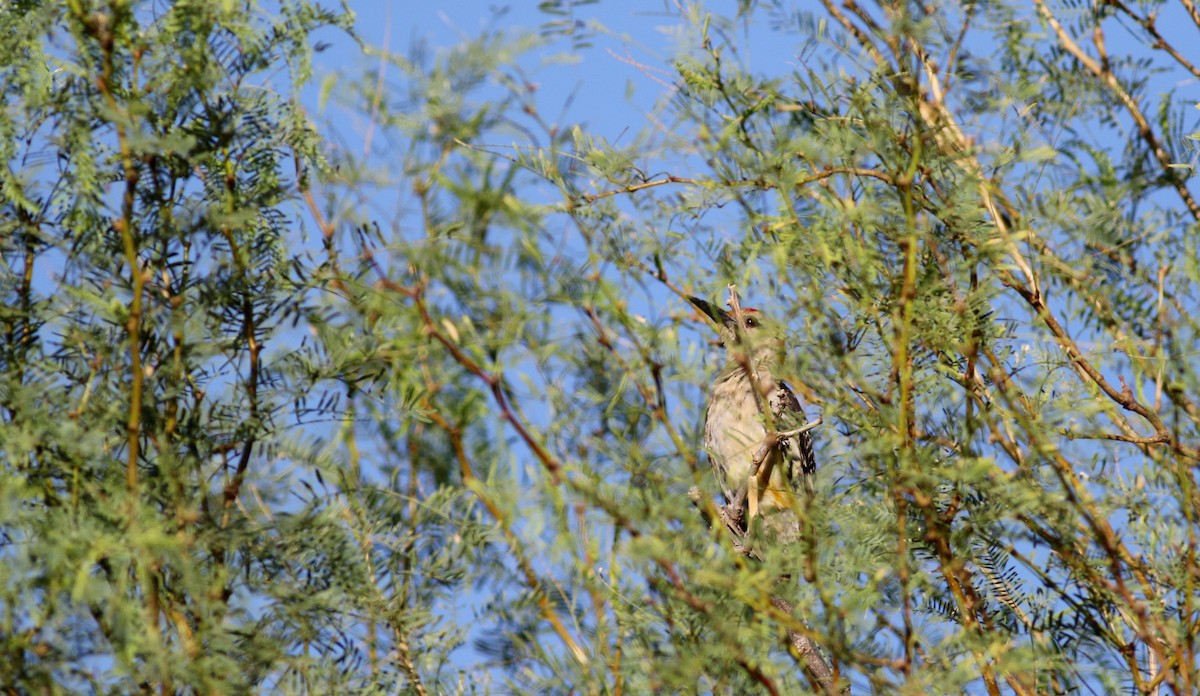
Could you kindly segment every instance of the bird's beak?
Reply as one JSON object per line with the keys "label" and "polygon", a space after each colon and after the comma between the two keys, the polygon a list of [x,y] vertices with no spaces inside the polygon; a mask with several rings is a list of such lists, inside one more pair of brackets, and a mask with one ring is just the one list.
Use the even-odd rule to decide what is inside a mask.
{"label": "bird's beak", "polygon": [[733,326],[735,323],[731,314],[724,310],[711,304],[704,300],[694,296],[689,296],[689,301],[719,326]]}

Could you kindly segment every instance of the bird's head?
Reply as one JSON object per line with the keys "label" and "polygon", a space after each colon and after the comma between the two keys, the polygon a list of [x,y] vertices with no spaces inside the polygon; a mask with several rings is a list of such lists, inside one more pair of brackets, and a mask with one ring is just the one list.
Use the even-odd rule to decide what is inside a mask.
{"label": "bird's head", "polygon": [[742,362],[745,354],[756,366],[777,358],[783,349],[783,327],[755,308],[741,308],[740,317],[702,299],[692,296],[688,300],[715,323],[722,340],[731,360]]}

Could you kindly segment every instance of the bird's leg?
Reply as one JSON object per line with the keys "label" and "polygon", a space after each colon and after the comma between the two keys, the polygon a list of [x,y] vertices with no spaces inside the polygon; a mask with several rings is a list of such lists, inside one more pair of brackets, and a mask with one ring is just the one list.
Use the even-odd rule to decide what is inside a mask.
{"label": "bird's leg", "polygon": [[778,444],[778,437],[769,432],[763,443],[753,456],[747,484],[749,491],[749,513],[747,521],[747,528],[753,519],[757,516],[760,490],[768,485],[775,463],[774,458],[769,456],[771,452]]}
{"label": "bird's leg", "polygon": [[[741,554],[749,557],[761,559],[759,555],[751,548],[741,541],[746,537],[746,532],[741,524],[740,519],[733,517],[731,513],[731,506],[727,505],[715,508],[716,520],[721,523],[731,535],[731,541],[736,551]],[[698,486],[692,486],[688,492],[688,497],[697,508],[702,518],[711,525],[715,522],[707,507],[705,495]]]}
{"label": "bird's leg", "polygon": [[[768,457],[773,448],[778,444],[778,434],[768,432],[762,444],[752,457],[751,465],[749,474],[751,480],[756,479],[763,464],[768,461]],[[768,469],[767,474],[771,472]]]}
{"label": "bird's leg", "polygon": [[749,491],[748,500],[747,530],[758,513],[759,501],[759,487],[755,478],[751,477],[748,487]]}
{"label": "bird's leg", "polygon": [[747,487],[739,487],[737,491],[733,493],[732,497],[727,499],[727,503],[726,508],[729,518],[739,525],[744,530],[748,529],[745,506],[747,501],[747,495],[748,491]]}

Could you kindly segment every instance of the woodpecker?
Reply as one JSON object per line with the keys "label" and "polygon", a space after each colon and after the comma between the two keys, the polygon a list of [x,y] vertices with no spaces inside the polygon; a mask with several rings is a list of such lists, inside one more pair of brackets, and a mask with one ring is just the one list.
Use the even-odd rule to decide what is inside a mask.
{"label": "woodpecker", "polygon": [[[820,421],[808,422],[793,390],[777,376],[784,354],[783,327],[754,309],[742,308],[739,317],[696,297],[688,299],[716,324],[727,353],[727,362],[712,385],[705,417],[704,444],[731,515],[745,530],[759,514],[777,536],[794,539],[800,529],[795,513],[797,492],[811,492],[811,478],[816,466],[810,432]],[[793,512],[784,519],[776,513]]]}

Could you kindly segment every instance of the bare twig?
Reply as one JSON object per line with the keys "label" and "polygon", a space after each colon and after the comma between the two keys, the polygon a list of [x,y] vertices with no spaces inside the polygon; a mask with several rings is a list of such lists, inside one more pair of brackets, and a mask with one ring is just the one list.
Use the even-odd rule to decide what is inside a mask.
{"label": "bare twig", "polygon": [[823,418],[819,416],[812,421],[807,422],[804,426],[791,430],[778,432],[777,435],[780,439],[784,439],[809,432],[810,431],[823,424]]}
{"label": "bare twig", "polygon": [[403,287],[391,281],[377,268],[383,285],[412,299],[421,317],[425,332],[441,344],[458,364],[487,384],[495,402],[500,410],[501,417],[509,423],[551,476],[552,482],[557,485],[561,482],[561,463],[534,437],[521,418],[514,413],[505,394],[504,381],[501,375],[490,373],[469,356],[453,341],[440,330],[430,314],[423,298],[423,286]]}
{"label": "bare twig", "polygon": [[1101,81],[1117,98],[1125,107],[1137,126],[1140,138],[1144,141],[1163,170],[1166,177],[1194,218],[1200,221],[1200,205],[1193,197],[1181,178],[1174,171],[1170,157],[1142,111],[1138,102],[1120,83],[1113,72],[1089,55],[1077,44],[1043,0],[1033,0],[1036,7],[1058,38],[1060,45],[1079,61],[1081,65]]}
{"label": "bare twig", "polygon": [[761,445],[752,458],[750,473],[759,487],[765,487],[769,484],[770,466],[766,471],[760,472],[760,468],[771,452],[775,450],[781,442],[790,437],[806,433],[823,424],[823,419],[819,417],[803,426],[789,431],[780,431],[770,430],[765,436]]}
{"label": "bare twig", "polygon": [[[799,657],[809,675],[817,681],[826,693],[849,693],[848,687],[844,688],[839,692],[836,688],[836,683],[834,675],[818,649],[814,641],[801,633],[788,629],[788,635],[791,646]],[[792,604],[777,596],[772,596],[770,600],[773,606],[789,616],[793,615],[794,609]]]}
{"label": "bare twig", "polygon": [[534,595],[543,618],[551,627],[578,663],[585,668],[589,663],[588,654],[569,632],[556,612],[542,581],[522,547],[507,515],[487,494],[479,479],[475,476],[472,464],[464,446],[461,427],[447,420],[437,409],[429,409],[430,419],[446,433],[449,438],[465,484],[475,495],[496,521],[530,590]]}
{"label": "bare twig", "polygon": [[703,183],[698,180],[682,177],[668,176],[661,179],[644,181],[634,184],[630,184],[618,189],[609,190],[594,194],[586,194],[582,197],[586,202],[591,203],[604,198],[626,193],[631,193],[646,189],[673,183],[684,184],[692,184],[697,185]]}
{"label": "bare twig", "polygon": [[1181,4],[1185,7],[1189,15],[1196,26],[1200,29],[1200,11],[1198,11],[1197,6],[1194,0],[1181,0]]}
{"label": "bare twig", "polygon": [[1195,77],[1200,78],[1200,70],[1176,49],[1172,44],[1168,42],[1157,28],[1154,15],[1150,14],[1143,16],[1136,13],[1121,0],[1107,0],[1107,2],[1126,14],[1134,21],[1143,27],[1154,40],[1150,47],[1165,51],[1183,67]]}

